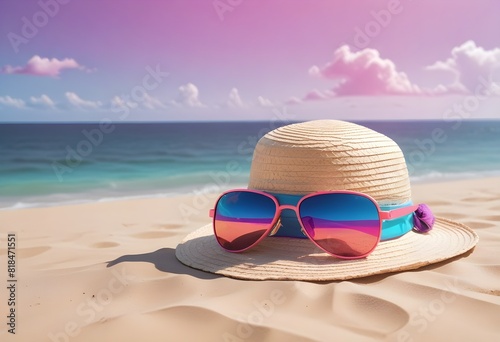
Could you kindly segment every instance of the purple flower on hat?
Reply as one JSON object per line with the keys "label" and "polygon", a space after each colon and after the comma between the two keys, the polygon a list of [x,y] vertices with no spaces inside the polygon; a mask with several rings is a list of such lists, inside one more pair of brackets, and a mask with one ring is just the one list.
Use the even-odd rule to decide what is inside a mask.
{"label": "purple flower on hat", "polygon": [[414,228],[417,232],[422,233],[426,233],[431,230],[433,226],[435,221],[435,217],[430,208],[426,204],[422,203],[418,205],[418,207],[413,216],[414,220]]}

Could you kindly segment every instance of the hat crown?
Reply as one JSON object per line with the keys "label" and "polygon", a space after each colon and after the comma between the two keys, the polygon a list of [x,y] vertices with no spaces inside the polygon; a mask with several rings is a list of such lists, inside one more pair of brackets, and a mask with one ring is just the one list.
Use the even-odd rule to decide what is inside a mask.
{"label": "hat crown", "polygon": [[250,173],[249,188],[276,193],[301,195],[318,191],[348,190],[361,192],[370,195],[382,205],[401,204],[411,200],[411,191],[407,167],[402,151],[394,141],[386,136],[373,130],[353,123],[336,120],[317,120],[283,126],[272,131],[261,138],[255,147]]}

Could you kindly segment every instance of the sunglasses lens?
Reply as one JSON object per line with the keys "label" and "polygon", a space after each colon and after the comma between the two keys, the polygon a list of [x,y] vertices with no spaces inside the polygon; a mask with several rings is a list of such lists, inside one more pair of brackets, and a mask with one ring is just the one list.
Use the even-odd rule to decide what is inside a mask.
{"label": "sunglasses lens", "polygon": [[276,212],[276,204],[272,199],[264,195],[256,193],[241,191],[235,191],[223,195],[216,204],[214,223],[214,230],[216,238],[221,246],[227,250],[232,251],[240,251],[252,246],[262,237],[271,226]]}
{"label": "sunglasses lens", "polygon": [[375,248],[379,240],[381,228],[381,222],[376,204],[370,198],[355,194],[333,193],[335,194],[322,194],[307,198],[301,202],[299,209],[301,221],[310,238],[325,250],[338,257],[353,258],[365,256]]}

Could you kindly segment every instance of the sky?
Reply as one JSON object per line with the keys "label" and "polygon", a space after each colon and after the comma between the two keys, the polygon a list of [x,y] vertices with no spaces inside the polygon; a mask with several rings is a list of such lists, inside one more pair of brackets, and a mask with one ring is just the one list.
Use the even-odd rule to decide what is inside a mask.
{"label": "sky", "polygon": [[266,120],[274,119],[303,120],[328,118],[353,120],[428,119],[443,120],[500,118],[500,1],[490,0],[467,1],[395,0],[350,1],[282,0],[120,0],[28,0],[22,1],[0,0],[0,122],[167,121]]}

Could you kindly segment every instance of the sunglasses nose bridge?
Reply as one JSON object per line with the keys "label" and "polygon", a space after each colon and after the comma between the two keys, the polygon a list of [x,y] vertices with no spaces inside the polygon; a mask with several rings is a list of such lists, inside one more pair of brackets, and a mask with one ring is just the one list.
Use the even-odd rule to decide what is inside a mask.
{"label": "sunglasses nose bridge", "polygon": [[284,204],[283,205],[279,205],[276,210],[276,215],[281,217],[283,210],[289,210],[293,211],[296,215],[298,220],[300,218],[298,210],[298,207],[294,205]]}
{"label": "sunglasses nose bridge", "polygon": [[[281,227],[282,223],[281,217],[283,210],[290,210],[294,212],[296,216],[300,223],[300,216],[298,211],[298,207],[294,205],[285,204],[283,205],[279,205],[276,210],[276,215],[278,216],[278,220],[271,230],[271,232],[268,236],[272,236],[276,234],[280,227]],[[300,224],[300,228],[302,232],[306,237],[307,235],[302,226],[302,224]]]}
{"label": "sunglasses nose bridge", "polygon": [[294,211],[295,213],[299,213],[297,211],[297,207],[293,205],[283,204],[285,205],[280,205],[277,209],[277,210],[280,215],[282,211],[286,209],[288,209]]}

